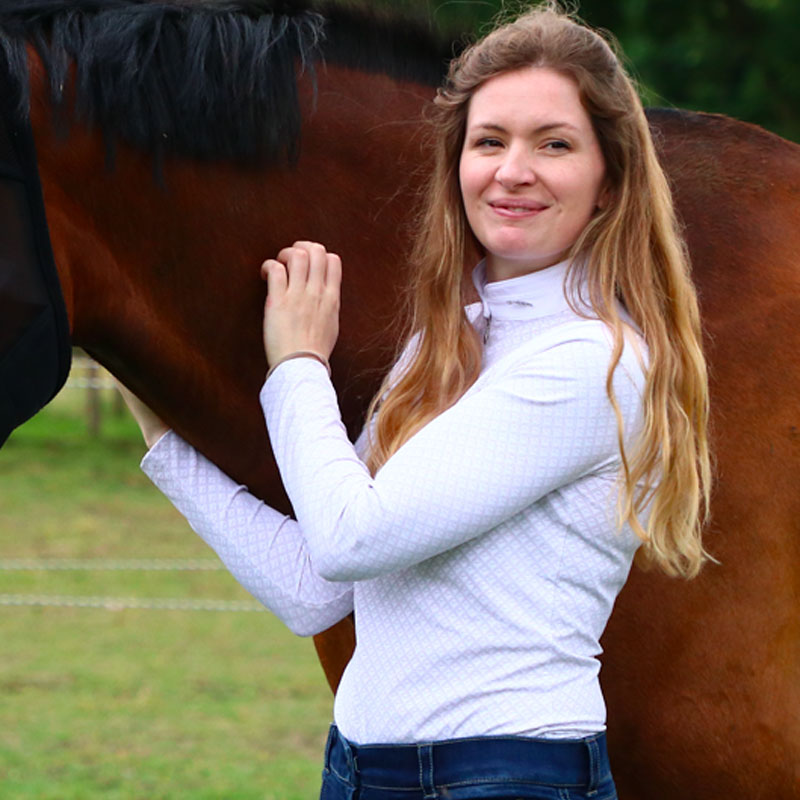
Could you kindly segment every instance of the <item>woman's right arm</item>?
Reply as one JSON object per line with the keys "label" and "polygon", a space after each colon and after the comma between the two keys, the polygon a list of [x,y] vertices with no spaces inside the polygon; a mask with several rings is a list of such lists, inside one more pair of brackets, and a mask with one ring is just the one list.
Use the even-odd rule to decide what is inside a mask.
{"label": "woman's right arm", "polygon": [[347,616],[353,609],[352,583],[326,581],[314,572],[302,532],[295,520],[281,514],[253,496],[167,427],[128,390],[122,392],[150,447],[142,462],[142,468],[160,490],[165,494],[203,540],[212,547],[238,582],[274,613],[296,634],[306,636],[321,632]]}

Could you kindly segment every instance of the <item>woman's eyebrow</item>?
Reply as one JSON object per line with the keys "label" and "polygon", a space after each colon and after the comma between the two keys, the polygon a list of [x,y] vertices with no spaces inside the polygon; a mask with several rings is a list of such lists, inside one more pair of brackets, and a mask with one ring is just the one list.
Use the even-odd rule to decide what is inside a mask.
{"label": "woman's eyebrow", "polygon": [[[549,122],[541,125],[532,130],[532,134],[538,134],[543,133],[553,129],[564,128],[579,132],[579,128],[571,123],[563,121]],[[497,123],[487,122],[480,122],[469,126],[469,130],[473,131],[482,130],[503,133],[508,133],[508,130],[503,126]]]}

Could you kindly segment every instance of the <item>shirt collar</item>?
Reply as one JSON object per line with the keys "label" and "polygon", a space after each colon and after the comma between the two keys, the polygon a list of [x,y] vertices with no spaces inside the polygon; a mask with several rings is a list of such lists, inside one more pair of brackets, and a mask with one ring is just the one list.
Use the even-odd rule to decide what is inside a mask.
{"label": "shirt collar", "polygon": [[562,261],[549,267],[509,279],[487,283],[486,274],[486,263],[483,259],[473,270],[472,278],[480,299],[484,319],[501,319],[518,320],[533,319],[552,315],[570,309],[565,294],[565,278],[570,264],[569,260]]}

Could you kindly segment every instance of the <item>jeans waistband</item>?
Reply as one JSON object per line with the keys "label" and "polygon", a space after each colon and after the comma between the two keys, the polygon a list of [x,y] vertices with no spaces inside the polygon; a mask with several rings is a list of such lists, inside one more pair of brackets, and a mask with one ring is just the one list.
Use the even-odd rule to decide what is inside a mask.
{"label": "jeans waistband", "polygon": [[355,745],[342,736],[332,724],[326,748],[326,767],[354,786],[368,786],[398,789],[421,789],[426,797],[438,797],[435,787],[495,780],[500,776],[506,781],[585,789],[590,793],[611,776],[604,733],[578,740],[537,739],[511,736],[466,738],[413,744],[381,745]]}

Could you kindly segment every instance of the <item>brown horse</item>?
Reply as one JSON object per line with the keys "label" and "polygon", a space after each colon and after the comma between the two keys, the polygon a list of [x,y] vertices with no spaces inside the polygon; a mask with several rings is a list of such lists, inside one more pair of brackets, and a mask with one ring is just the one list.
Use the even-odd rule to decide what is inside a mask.
{"label": "brown horse", "polygon": [[[229,102],[232,119],[224,124],[245,140],[236,120],[248,111],[236,88],[256,79],[238,70],[228,47],[230,79],[211,67],[229,95],[205,87],[206,119],[187,100],[180,74],[166,74],[170,38],[186,49],[186,24],[196,24],[203,8],[161,9],[162,40],[141,38],[137,3],[93,1],[86,9],[116,5],[114,24],[104,28],[145,42],[136,53],[150,56],[154,73],[140,64],[139,84],[158,96],[149,104],[124,81],[90,104],[86,92],[131,70],[122,47],[95,44],[93,67],[86,48],[66,48],[76,63],[59,77],[58,42],[102,34],[88,32],[94,11],[60,29],[56,0],[36,0],[53,14],[23,25],[9,12],[0,12],[0,29],[40,43],[29,48],[30,110],[50,231],[74,341],[99,359],[200,450],[274,506],[286,508],[256,397],[265,369],[259,334],[264,288],[257,274],[260,261],[296,238],[315,238],[342,255],[345,272],[341,334],[332,365],[346,423],[354,433],[395,344],[391,325],[404,282],[408,226],[429,150],[419,122],[446,54],[420,32],[330,9],[326,19],[305,17],[307,38],[291,35],[301,10],[226,12],[241,31],[249,25],[281,46],[271,54],[275,96],[290,106],[296,84],[303,127],[296,162],[275,159],[296,141],[290,115],[262,121],[272,133],[272,153],[242,152],[214,137],[192,151],[191,130],[215,125]],[[636,571],[621,596],[604,640],[603,684],[609,707],[609,738],[621,800],[800,799],[800,365],[796,354],[800,349],[800,148],[758,128],[721,117],[657,111],[649,116],[686,230],[702,306],[711,369],[716,483],[707,545],[719,561],[690,584]],[[353,625],[348,619],[315,640],[326,675],[334,688],[353,648]],[[64,139],[64,109],[74,103],[107,129],[78,122]],[[130,130],[117,94],[139,115],[159,119],[152,129]],[[157,117],[170,97],[186,114]],[[322,53],[314,75],[308,68],[315,54]],[[114,144],[113,169],[103,166]],[[63,113],[54,115],[53,90]],[[124,144],[126,136],[146,148]]]}

